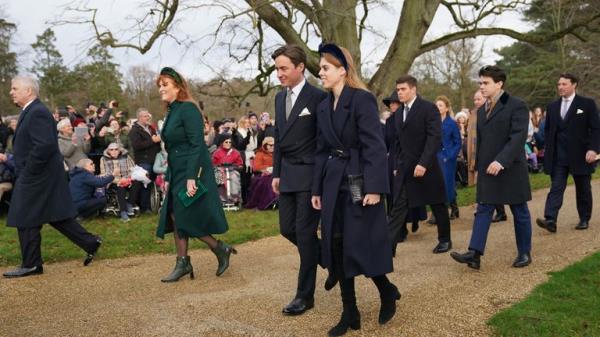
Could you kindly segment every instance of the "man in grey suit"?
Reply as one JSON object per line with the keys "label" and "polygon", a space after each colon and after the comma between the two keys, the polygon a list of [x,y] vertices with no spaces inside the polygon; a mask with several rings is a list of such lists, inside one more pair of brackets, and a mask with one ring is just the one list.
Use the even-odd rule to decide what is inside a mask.
{"label": "man in grey suit", "polygon": [[457,262],[467,264],[470,268],[480,269],[480,256],[483,255],[493,212],[496,204],[508,204],[513,214],[518,254],[512,267],[525,267],[531,263],[531,219],[527,204],[531,197],[531,192],[524,146],[526,141],[529,119],[528,109],[524,102],[502,90],[507,79],[505,72],[497,66],[485,66],[479,70],[479,88],[487,102],[478,110],[477,124],[476,167],[477,173],[477,208],[468,252],[462,254],[454,252],[450,254]]}

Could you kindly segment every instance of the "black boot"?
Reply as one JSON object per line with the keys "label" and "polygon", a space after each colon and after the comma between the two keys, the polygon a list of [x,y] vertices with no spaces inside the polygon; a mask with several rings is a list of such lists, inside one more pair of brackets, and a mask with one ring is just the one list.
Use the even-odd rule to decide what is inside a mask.
{"label": "black boot", "polygon": [[237,255],[237,251],[232,247],[226,244],[219,240],[216,247],[211,249],[217,258],[218,262],[218,268],[215,276],[219,276],[224,273],[229,266],[229,260],[232,253]]}
{"label": "black boot", "polygon": [[372,279],[379,291],[380,296],[381,304],[379,315],[379,324],[385,324],[393,318],[396,312],[396,301],[400,299],[401,295],[399,291],[395,285],[391,283],[385,275],[374,277]]}
{"label": "black boot", "polygon": [[328,291],[332,289],[337,284],[338,280],[336,276],[332,273],[331,272],[329,273],[324,285],[325,290]]}
{"label": "black boot", "polygon": [[356,305],[356,301],[354,285],[354,278],[340,279],[340,287],[343,305],[343,311],[340,319],[338,323],[328,331],[328,336],[341,336],[345,334],[349,328],[355,330],[359,330],[361,326],[360,319],[360,313]]}
{"label": "black boot", "polygon": [[160,280],[163,282],[169,283],[178,281],[182,277],[190,273],[190,278],[194,280],[194,275],[193,268],[191,264],[189,256],[178,256],[176,259],[176,264],[174,270],[166,277]]}
{"label": "black boot", "polygon": [[450,215],[450,220],[458,219],[459,217],[459,209],[457,205],[456,201],[450,203],[450,210],[451,208]]}

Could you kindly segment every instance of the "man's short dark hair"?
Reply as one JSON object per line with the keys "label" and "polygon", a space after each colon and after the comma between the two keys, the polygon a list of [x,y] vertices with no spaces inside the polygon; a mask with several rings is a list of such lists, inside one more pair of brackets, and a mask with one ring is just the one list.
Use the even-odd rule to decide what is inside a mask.
{"label": "man's short dark hair", "polygon": [[562,73],[558,76],[561,78],[569,79],[570,80],[572,84],[578,84],[579,80],[578,79],[574,74],[570,73]]}
{"label": "man's short dark hair", "polygon": [[307,57],[305,52],[302,48],[297,45],[291,44],[285,45],[280,47],[273,52],[271,56],[273,60],[282,55],[288,57],[291,61],[296,67],[301,63],[306,65],[306,61]]}
{"label": "man's short dark hair", "polygon": [[490,77],[496,83],[501,82],[503,82],[503,87],[506,82],[507,76],[504,70],[497,66],[493,65],[488,65],[481,68],[478,73],[479,77]]}
{"label": "man's short dark hair", "polygon": [[400,84],[407,83],[411,88],[416,87],[417,87],[418,82],[416,78],[410,75],[403,75],[396,79],[396,84]]}

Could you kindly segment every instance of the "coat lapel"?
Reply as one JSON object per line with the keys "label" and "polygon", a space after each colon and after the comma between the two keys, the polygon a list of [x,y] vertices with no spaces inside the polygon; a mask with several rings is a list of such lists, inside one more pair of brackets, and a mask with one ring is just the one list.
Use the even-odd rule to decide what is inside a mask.
{"label": "coat lapel", "polygon": [[340,141],[342,138],[342,133],[347,122],[350,114],[350,105],[354,92],[349,86],[344,86],[333,115],[333,127],[338,138]]}
{"label": "coat lapel", "polygon": [[286,130],[287,122],[285,116],[285,99],[286,93],[285,89],[281,91],[276,97],[275,102],[275,110],[276,114],[275,118],[276,120],[276,124],[279,129],[279,139],[281,139]]}
{"label": "coat lapel", "polygon": [[[419,108],[421,104],[421,100],[420,96],[417,96],[411,107],[405,120],[403,122],[402,119],[403,116],[400,116],[400,122],[402,126],[404,129],[411,119],[412,118],[416,115]],[[403,115],[404,113],[404,103],[401,110],[399,110]]]}
{"label": "coat lapel", "polygon": [[[489,115],[489,117],[485,118],[485,114],[484,112],[484,117],[485,123],[486,123],[493,119],[493,117],[499,113],[504,107],[508,99],[508,93],[504,92],[500,97],[493,108]],[[485,107],[484,110],[485,112]]]}
{"label": "coat lapel", "polygon": [[[289,119],[287,119],[286,124],[280,137],[280,138],[284,138],[287,132],[298,118],[301,111],[305,108],[309,101],[310,97],[310,84],[306,81],[295,102],[290,113]],[[285,121],[285,98],[283,101],[283,118]]]}
{"label": "coat lapel", "polygon": [[18,120],[14,135],[13,136],[13,146],[16,141],[17,137],[16,137],[22,125],[22,123],[24,119],[27,114],[32,108],[34,105],[38,104],[39,100],[40,99],[36,98],[25,108],[21,113]]}
{"label": "coat lapel", "polygon": [[321,130],[328,143],[332,145],[332,147],[343,148],[343,145],[340,139],[337,135],[333,123],[334,115],[333,108],[333,95],[329,94],[325,100],[325,108],[319,112],[319,119],[324,121],[325,128]]}
{"label": "coat lapel", "polygon": [[[577,104],[579,100],[579,96],[577,95],[575,95],[572,102],[571,103],[565,117],[565,122],[568,122],[576,110],[577,108]],[[559,117],[560,115],[560,108],[559,110]],[[562,98],[561,100],[561,105],[562,103]]]}

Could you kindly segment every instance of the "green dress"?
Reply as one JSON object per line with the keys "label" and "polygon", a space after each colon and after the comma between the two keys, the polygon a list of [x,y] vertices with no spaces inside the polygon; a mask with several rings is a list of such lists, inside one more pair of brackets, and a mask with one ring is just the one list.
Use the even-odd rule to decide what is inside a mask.
{"label": "green dress", "polygon": [[[169,105],[166,119],[162,131],[161,136],[168,154],[168,167],[166,179],[169,183],[168,193],[161,208],[157,233],[157,237],[164,238],[164,234],[173,232],[173,225],[170,212],[174,214],[177,230],[180,237],[199,237],[224,233],[228,230],[228,226],[219,196],[209,153],[204,140],[204,125],[201,113],[194,103],[188,102],[175,101]],[[196,178],[200,168],[202,168],[201,181],[207,189],[206,193],[198,198],[189,207],[184,207],[177,195],[180,190],[187,189],[187,180]]]}

